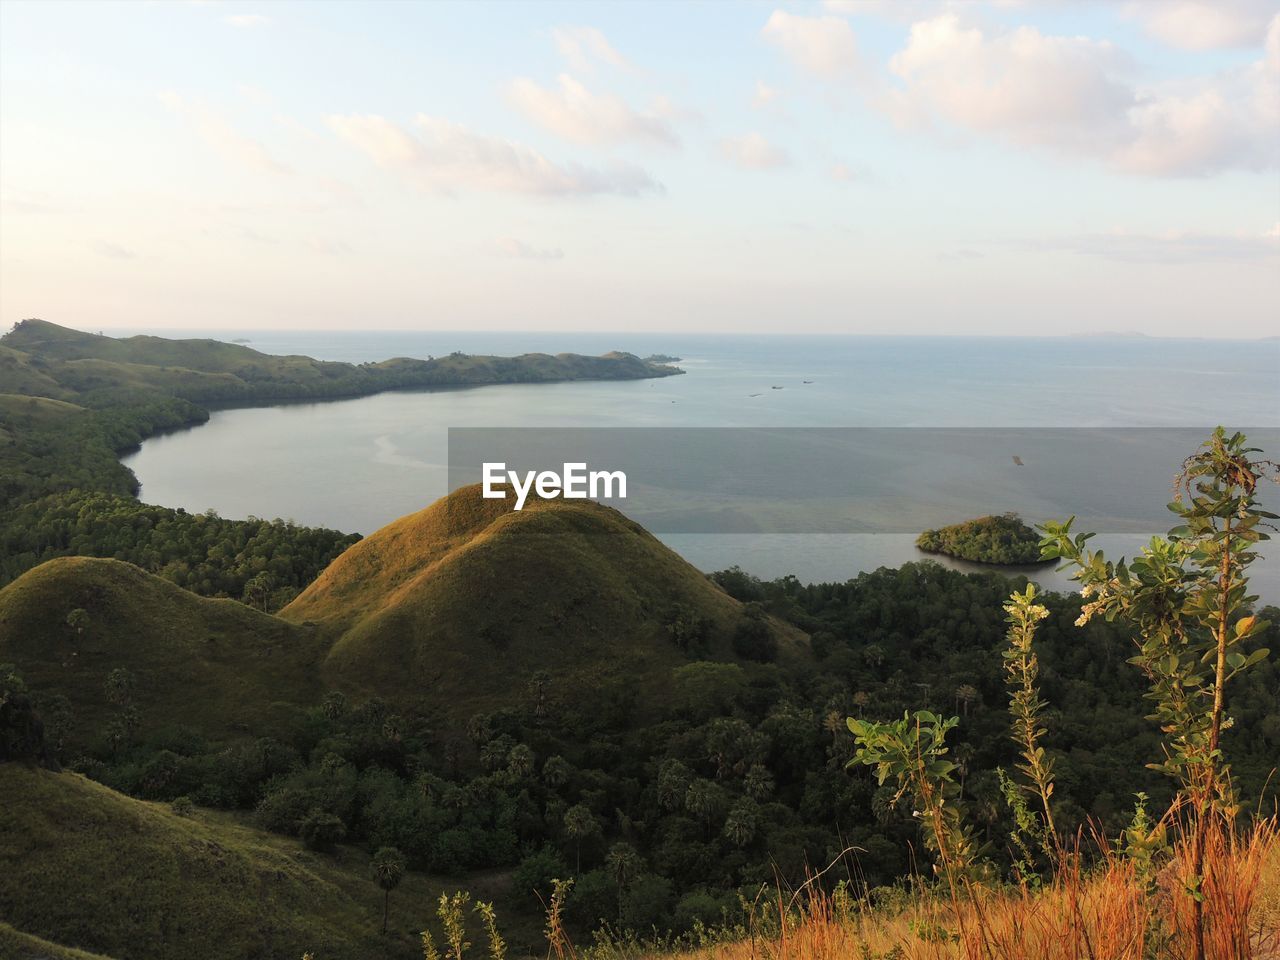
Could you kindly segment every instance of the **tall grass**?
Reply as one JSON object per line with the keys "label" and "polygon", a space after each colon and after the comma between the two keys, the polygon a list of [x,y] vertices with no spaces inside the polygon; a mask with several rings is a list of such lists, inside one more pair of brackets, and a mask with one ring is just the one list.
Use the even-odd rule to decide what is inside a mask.
{"label": "tall grass", "polygon": [[[815,888],[789,909],[776,910],[777,930],[770,938],[719,943],[677,954],[684,960],[1155,960],[1184,960],[1193,954],[1193,917],[1184,888],[1194,874],[1191,844],[1178,843],[1169,862],[1152,878],[1144,877],[1137,861],[1104,844],[1091,867],[1079,853],[1066,853],[1055,876],[1038,889],[1029,886],[975,887],[956,900],[940,886],[922,886],[880,907]],[[1274,818],[1237,833],[1221,827],[1210,832],[1207,843],[1204,900],[1207,960],[1280,960],[1280,838]],[[588,952],[592,960],[670,957],[669,951],[623,950],[619,944],[612,953]]]}

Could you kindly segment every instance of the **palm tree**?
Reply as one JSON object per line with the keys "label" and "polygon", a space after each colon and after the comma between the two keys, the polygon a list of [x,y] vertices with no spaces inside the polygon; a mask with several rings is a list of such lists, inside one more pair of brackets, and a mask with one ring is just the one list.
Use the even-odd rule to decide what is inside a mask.
{"label": "palm tree", "polygon": [[513,777],[522,780],[530,776],[534,768],[535,758],[533,751],[526,744],[519,744],[510,750],[508,757],[508,769]]}
{"label": "palm tree", "polygon": [[402,853],[396,847],[382,847],[375,854],[371,862],[371,873],[384,892],[384,908],[382,932],[385,936],[387,930],[390,892],[398,886],[404,875],[406,868],[406,862]]}
{"label": "palm tree", "polygon": [[623,895],[628,883],[642,869],[643,863],[637,851],[629,843],[621,842],[613,845],[610,849],[606,859],[606,865],[617,886],[618,892],[618,915],[621,922],[623,908]]}
{"label": "palm tree", "polygon": [[774,790],[774,779],[766,767],[759,763],[751,765],[744,778],[744,788],[747,795],[753,800],[760,801],[768,797]]}
{"label": "palm tree", "polygon": [[547,784],[553,787],[560,787],[566,784],[573,775],[573,766],[561,756],[555,755],[545,761],[542,770],[542,775]]}
{"label": "palm tree", "polygon": [[748,799],[742,799],[729,811],[723,831],[726,837],[738,847],[744,847],[754,839],[758,828],[759,809],[755,801]]}
{"label": "palm tree", "polygon": [[581,873],[580,856],[581,841],[599,832],[600,826],[590,809],[583,805],[579,804],[569,808],[565,815],[564,820],[566,835],[575,842],[576,873]]}
{"label": "palm tree", "polygon": [[685,800],[685,805],[688,810],[703,820],[708,838],[711,834],[711,823],[714,816],[720,807],[722,798],[722,793],[718,787],[709,780],[699,779],[691,783],[686,793]]}

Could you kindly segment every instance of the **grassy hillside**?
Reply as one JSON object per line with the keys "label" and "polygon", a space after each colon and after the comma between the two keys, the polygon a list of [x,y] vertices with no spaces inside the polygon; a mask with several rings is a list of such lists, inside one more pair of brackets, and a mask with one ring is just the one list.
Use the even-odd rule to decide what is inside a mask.
{"label": "grassy hillside", "polygon": [[613,509],[585,501],[539,500],[516,513],[507,501],[482,499],[479,485],[462,489],[424,510],[388,525],[348,550],[279,615],[294,623],[314,621],[331,645],[324,669],[332,684],[389,697],[395,691],[427,690],[456,715],[497,707],[540,670],[548,671],[567,689],[587,688],[604,679],[631,676],[640,687],[666,684],[672,668],[688,661],[670,634],[679,616],[699,622],[706,654],[732,660],[731,636],[745,619],[740,605],[645,530]]}
{"label": "grassy hillside", "polygon": [[[280,729],[296,709],[318,703],[326,689],[414,704],[427,694],[457,720],[499,704],[540,670],[550,671],[565,690],[588,689],[606,678],[631,677],[639,687],[662,688],[687,657],[672,640],[671,625],[679,614],[700,624],[706,655],[733,659],[731,637],[745,621],[743,607],[648,533],[612,509],[588,502],[538,501],[515,513],[503,501],[483,500],[474,486],[396,522],[347,550],[277,618],[233,600],[202,598],[120,560],[68,557],[45,562],[0,590],[0,662],[15,662],[33,690],[57,691],[75,704],[79,740],[119,712],[105,699],[104,684],[110,671],[124,667],[137,677],[133,701],[141,716],[141,732],[179,722],[216,738]],[[78,608],[88,616],[84,625],[72,626],[67,617]]]}
{"label": "grassy hillside", "polygon": [[645,361],[626,353],[613,353],[600,357],[534,354],[511,358],[459,354],[427,359],[395,358],[378,363],[353,364],[265,354],[246,346],[207,339],[173,339],[151,336],[117,338],[85,333],[40,320],[24,320],[0,340],[6,351],[3,363],[21,375],[20,393],[54,390],[48,396],[78,395],[119,397],[140,392],[156,392],[198,402],[261,402],[280,399],[354,396],[392,389],[422,388],[443,385],[557,381],[581,379],[636,379],[680,373],[676,368]]}
{"label": "grassy hillside", "polygon": [[[314,702],[320,693],[314,667],[323,652],[316,632],[261,613],[235,600],[201,598],[132,565],[109,559],[61,558],[39,565],[0,591],[0,662],[16,663],[34,691],[57,691],[73,704],[77,743],[91,736],[119,711],[107,699],[103,688],[109,672],[121,667],[137,678],[131,702],[139,712],[141,733],[165,724],[186,723],[216,738],[279,727],[296,705]],[[69,614],[77,608],[87,612],[87,623],[79,630],[67,623]]]}
{"label": "grassy hillside", "polygon": [[329,960],[421,957],[416,934],[429,920],[430,905],[447,884],[410,872],[392,897],[389,936],[380,935],[382,894],[370,876],[368,855],[351,848],[340,848],[334,856],[311,853],[295,841],[255,830],[225,815],[201,811],[181,817],[164,805],[129,798],[73,773],[55,774],[18,764],[0,766],[0,806],[5,826],[0,832],[0,917],[0,955],[85,958],[71,947],[122,960],[139,957],[197,957],[203,959],[300,958],[306,950]]}

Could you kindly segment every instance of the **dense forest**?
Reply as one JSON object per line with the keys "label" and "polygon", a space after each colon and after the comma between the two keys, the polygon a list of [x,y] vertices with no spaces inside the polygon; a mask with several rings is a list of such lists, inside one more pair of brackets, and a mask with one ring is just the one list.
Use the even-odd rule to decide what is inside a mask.
{"label": "dense forest", "polygon": [[[603,921],[634,927],[685,930],[735,909],[739,891],[781,879],[794,884],[851,846],[859,851],[842,870],[873,887],[892,884],[910,870],[915,825],[907,807],[870,775],[845,771],[854,752],[845,717],[890,717],[923,707],[960,717],[953,748],[962,794],[993,857],[1007,867],[1013,822],[996,771],[1014,766],[1001,656],[1005,627],[1001,604],[1017,582],[992,574],[963,574],[927,562],[862,575],[846,583],[803,585],[791,578],[765,583],[732,569],[714,577],[730,594],[810,631],[816,657],[808,664],[715,662],[691,653],[676,671],[672,698],[655,717],[624,679],[591,691],[559,689],[555,677],[534,672],[501,709],[473,715],[462,730],[451,729],[427,700],[418,710],[332,692],[279,728],[227,744],[179,725],[133,740],[128,671],[114,677],[120,720],[97,731],[76,731],[75,704],[36,697],[54,743],[89,735],[87,750],[60,757],[69,766],[132,796],[252,812],[255,822],[324,850],[341,841],[401,850],[412,869],[450,876],[497,867],[512,869],[516,901],[535,912],[555,877],[577,877],[565,911],[579,932]],[[1144,716],[1142,675],[1127,663],[1132,635],[1104,619],[1077,630],[1081,599],[1051,595],[1039,642],[1049,748],[1058,759],[1055,811],[1061,831],[1098,827],[1117,835],[1130,820],[1139,790],[1160,804],[1170,798],[1169,784],[1144,765],[1160,754],[1160,733]],[[1231,691],[1230,711],[1237,720],[1226,741],[1242,796],[1269,806],[1277,796],[1271,775],[1280,745],[1280,719],[1274,708],[1280,676],[1268,661]]]}
{"label": "dense forest", "polygon": [[940,528],[923,531],[917,539],[916,546],[924,552],[944,555],[976,562],[1004,565],[1023,565],[1041,562],[1039,534],[1015,514],[1009,513],[998,516],[987,516]]}

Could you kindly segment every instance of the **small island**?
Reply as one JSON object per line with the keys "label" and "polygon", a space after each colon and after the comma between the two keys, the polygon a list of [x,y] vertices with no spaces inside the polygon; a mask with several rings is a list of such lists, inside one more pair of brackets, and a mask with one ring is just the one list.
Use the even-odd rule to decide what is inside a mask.
{"label": "small island", "polygon": [[656,353],[643,358],[644,362],[658,364],[667,364],[681,362],[681,357],[660,353]]}
{"label": "small island", "polygon": [[917,539],[916,546],[923,551],[981,563],[1004,565],[1018,565],[1049,562],[1041,559],[1039,544],[1040,536],[1033,528],[1021,520],[1015,512],[998,516],[987,516],[934,530],[925,530]]}

